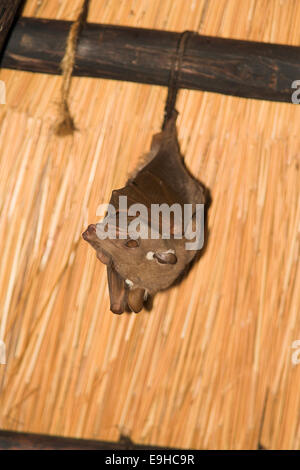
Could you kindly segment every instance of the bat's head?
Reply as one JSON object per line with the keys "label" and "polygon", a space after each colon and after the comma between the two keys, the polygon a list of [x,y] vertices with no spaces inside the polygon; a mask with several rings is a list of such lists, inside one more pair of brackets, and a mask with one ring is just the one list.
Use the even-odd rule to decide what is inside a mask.
{"label": "bat's head", "polygon": [[123,313],[127,306],[136,313],[142,309],[144,301],[148,294],[152,294],[170,287],[183,271],[194,256],[196,251],[186,250],[186,237],[180,238],[174,237],[174,226],[170,238],[163,238],[159,230],[154,232],[156,238],[132,237],[129,230],[122,231],[119,225],[114,226],[117,237],[101,237],[101,224],[91,224],[81,236],[95,249],[98,259],[107,266],[109,290],[111,303],[111,310],[115,313]]}
{"label": "bat's head", "polygon": [[195,252],[187,251],[185,247],[186,238],[178,239],[172,237],[168,239],[162,238],[161,234],[155,235],[160,238],[131,238],[127,233],[120,236],[120,232],[117,228],[117,238],[108,238],[103,239],[99,238],[98,224],[89,225],[82,237],[96,250],[97,256],[100,261],[108,266],[112,265],[129,287],[140,287],[152,294],[160,290],[168,288],[176,279],[181,273],[193,256]]}

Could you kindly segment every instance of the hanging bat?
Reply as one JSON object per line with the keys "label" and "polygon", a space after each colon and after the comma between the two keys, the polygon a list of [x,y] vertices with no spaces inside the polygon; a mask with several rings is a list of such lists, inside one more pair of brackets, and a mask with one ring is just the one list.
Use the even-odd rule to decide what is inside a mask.
{"label": "hanging bat", "polygon": [[[113,191],[110,202],[116,210],[116,217],[113,226],[117,237],[113,239],[109,238],[101,239],[97,235],[98,224],[90,224],[82,236],[96,251],[98,259],[107,266],[107,273],[111,307],[113,313],[120,314],[129,309],[137,314],[143,307],[144,302],[148,295],[152,295],[171,286],[186,269],[198,252],[198,249],[186,249],[187,238],[186,233],[187,226],[193,230],[197,229],[196,204],[206,204],[208,200],[208,193],[204,185],[191,176],[184,164],[183,158],[180,153],[176,127],[177,111],[174,109],[161,132],[153,136],[150,151],[143,166],[128,180],[125,187]],[[179,220],[171,219],[169,224],[170,232],[169,238],[165,238],[162,219],[156,220],[155,233],[156,238],[134,238],[129,235],[128,226],[121,226],[120,221],[123,210],[120,206],[120,196],[126,196],[128,206],[139,203],[148,209],[148,218],[143,220],[144,226],[151,228],[153,221],[149,215],[152,205],[168,204],[168,208],[174,204],[179,205],[184,214],[184,206],[188,204],[193,207],[188,220]],[[126,213],[128,224],[135,218]],[[204,230],[202,225],[198,230]]]}

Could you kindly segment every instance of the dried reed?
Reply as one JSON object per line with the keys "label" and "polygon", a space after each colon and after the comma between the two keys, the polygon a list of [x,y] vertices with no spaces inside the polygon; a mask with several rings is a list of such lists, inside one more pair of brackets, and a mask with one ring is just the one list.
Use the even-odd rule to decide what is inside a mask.
{"label": "dried reed", "polygon": [[[2,70],[1,75],[7,86],[7,106],[0,108],[0,175],[1,248],[0,283],[0,319],[7,348],[7,366],[0,365],[0,428],[112,440],[117,440],[122,431],[136,442],[181,447],[220,449],[253,449],[260,444],[272,449],[300,448],[299,401],[300,367],[291,364],[292,342],[300,337],[300,289],[299,240],[300,224],[299,132],[300,108],[294,105],[255,101],[199,92],[181,91],[178,100],[180,142],[188,167],[211,188],[213,200],[209,216],[209,243],[204,256],[181,285],[156,297],[152,311],[118,317],[110,313],[105,269],[79,235],[89,222],[95,222],[97,204],[108,201],[112,188],[121,187],[141,154],[149,148],[151,135],[160,128],[167,90],[158,87],[73,77],[71,93],[80,131],[71,138],[59,139],[49,131],[55,116],[55,106],[61,78]],[[89,19],[93,21],[182,31],[187,29],[220,36],[298,45],[299,1],[239,0],[185,1],[181,0],[125,1],[91,1]],[[28,0],[24,14],[72,20],[81,2],[39,2]]]}

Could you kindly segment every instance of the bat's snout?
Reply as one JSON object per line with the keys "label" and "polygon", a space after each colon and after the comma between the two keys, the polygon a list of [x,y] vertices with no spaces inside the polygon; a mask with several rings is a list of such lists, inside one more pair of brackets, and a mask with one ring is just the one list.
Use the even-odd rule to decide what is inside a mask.
{"label": "bat's snout", "polygon": [[82,236],[84,240],[88,241],[95,238],[96,234],[96,225],[94,224],[90,224],[85,232],[82,233]]}

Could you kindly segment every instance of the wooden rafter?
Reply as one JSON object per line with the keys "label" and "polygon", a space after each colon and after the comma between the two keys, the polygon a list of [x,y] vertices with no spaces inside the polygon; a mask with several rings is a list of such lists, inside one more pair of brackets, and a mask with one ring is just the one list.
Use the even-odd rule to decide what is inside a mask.
{"label": "wooden rafter", "polygon": [[[300,47],[209,37],[195,34],[189,38],[183,60],[179,83],[181,88],[209,91],[242,97],[276,101],[291,102],[292,82],[300,78]],[[171,64],[175,54],[179,33],[164,31],[96,24],[88,23],[82,32],[77,52],[74,75],[104,78],[167,86]],[[59,74],[67,36],[71,23],[67,21],[40,19],[22,17],[16,24],[8,42],[2,61],[2,67],[40,73]]]}

